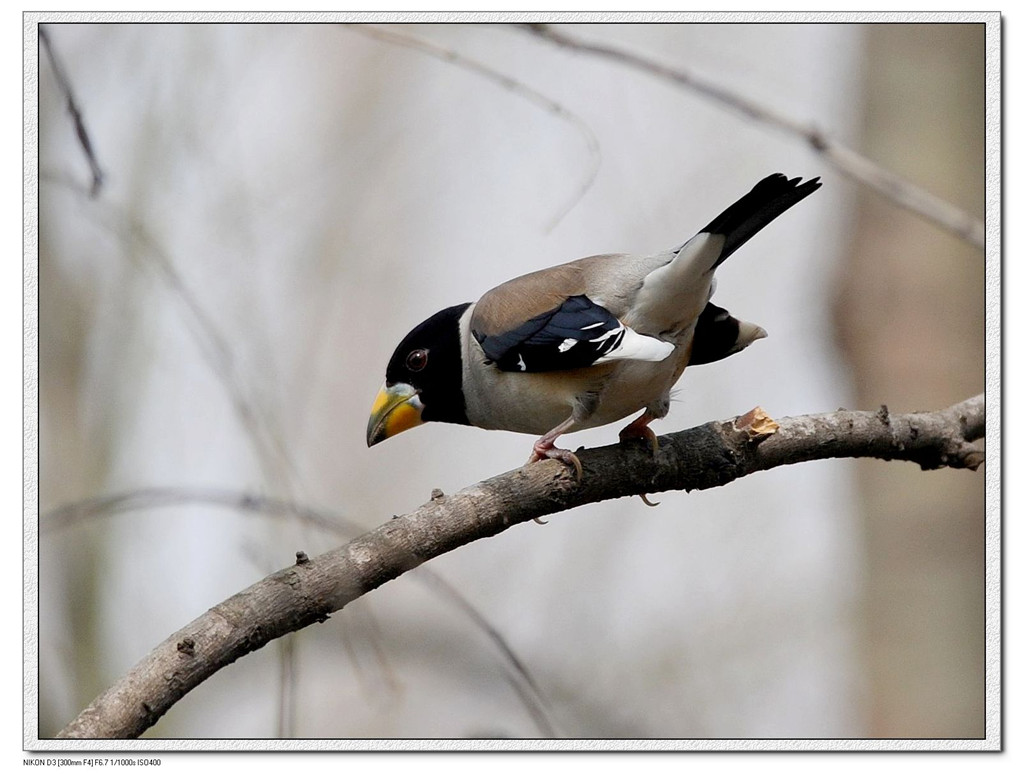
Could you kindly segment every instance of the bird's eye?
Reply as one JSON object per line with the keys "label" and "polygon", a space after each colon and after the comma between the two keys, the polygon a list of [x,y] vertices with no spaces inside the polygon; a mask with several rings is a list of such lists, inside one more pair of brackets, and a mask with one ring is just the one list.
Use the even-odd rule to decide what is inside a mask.
{"label": "bird's eye", "polygon": [[423,349],[416,349],[409,353],[406,359],[406,366],[411,371],[420,371],[427,365],[427,350]]}

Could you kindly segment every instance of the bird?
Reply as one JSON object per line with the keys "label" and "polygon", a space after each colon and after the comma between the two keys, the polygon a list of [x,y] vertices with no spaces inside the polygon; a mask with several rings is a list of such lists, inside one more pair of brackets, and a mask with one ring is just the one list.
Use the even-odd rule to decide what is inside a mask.
{"label": "bird", "polygon": [[561,435],[617,422],[637,412],[643,412],[619,432],[620,439],[645,438],[658,451],[656,436],[648,424],[667,415],[672,390],[687,366],[708,364],[733,355],[767,334],[759,325],[743,321],[710,301],[716,287],[715,270],[755,234],[822,185],[818,177],[805,181],[777,173],[767,176],[682,245],[650,255],[606,254],[591,256],[519,276],[492,288],[475,301],[444,308],[411,330],[397,346],[386,367],[384,383],[373,402],[366,437],[368,447],[425,422],[443,422],[538,435],[527,463],[552,458],[573,466],[581,478],[583,469],[576,454],[554,444]]}

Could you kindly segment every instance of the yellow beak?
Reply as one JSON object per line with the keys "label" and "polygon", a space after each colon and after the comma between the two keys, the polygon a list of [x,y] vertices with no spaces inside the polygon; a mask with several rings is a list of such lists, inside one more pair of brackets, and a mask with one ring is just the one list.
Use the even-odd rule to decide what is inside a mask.
{"label": "yellow beak", "polygon": [[399,433],[423,423],[422,417],[423,405],[414,387],[404,383],[397,383],[390,386],[384,385],[378,393],[374,402],[367,428],[367,445],[370,447]]}

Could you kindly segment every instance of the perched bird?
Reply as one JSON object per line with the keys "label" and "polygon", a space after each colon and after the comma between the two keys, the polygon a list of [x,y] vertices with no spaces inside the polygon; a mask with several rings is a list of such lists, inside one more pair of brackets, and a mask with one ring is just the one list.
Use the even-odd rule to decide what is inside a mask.
{"label": "perched bird", "polygon": [[402,340],[387,365],[385,383],[374,402],[367,430],[368,447],[424,422],[439,421],[540,435],[529,461],[555,457],[581,470],[577,456],[554,445],[561,434],[612,423],[643,409],[643,413],[620,432],[620,438],[639,437],[656,440],[648,424],[668,413],[671,389],[688,365],[710,363],[736,353],[766,334],[760,327],[739,320],[708,301],[714,291],[714,270],[739,247],[778,216],[820,187],[818,177],[805,182],[776,174],[768,176],[685,243],[675,249],[646,256],[622,254],[592,256],[518,277],[493,288],[476,301],[443,309],[416,327]]}

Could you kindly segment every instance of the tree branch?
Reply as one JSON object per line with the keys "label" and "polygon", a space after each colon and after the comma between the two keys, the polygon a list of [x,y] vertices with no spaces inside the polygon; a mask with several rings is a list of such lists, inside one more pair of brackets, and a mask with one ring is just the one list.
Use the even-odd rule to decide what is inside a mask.
{"label": "tree branch", "polygon": [[63,738],[127,738],[139,736],[189,691],[223,667],[283,635],[322,621],[350,602],[428,560],[473,541],[498,534],[512,525],[597,501],[661,491],[706,489],[723,485],[757,471],[817,459],[860,457],[913,461],[926,470],[942,467],[977,469],[984,460],[984,452],[975,442],[986,432],[983,394],[938,412],[894,415],[884,406],[876,412],[846,411],[789,418],[775,422],[758,409],[734,420],[711,423],[661,437],[656,455],[640,442],[580,451],[584,474],[578,483],[571,468],[551,460],[524,466],[446,496],[436,489],[428,503],[312,560],[299,551],[294,565],[271,575],[220,604],[168,638],[97,699],[58,735]]}
{"label": "tree branch", "polygon": [[[44,533],[56,532],[100,517],[139,510],[148,510],[194,503],[225,508],[240,512],[288,519],[331,533],[340,539],[350,539],[366,528],[340,514],[323,511],[298,503],[264,495],[217,489],[196,489],[176,487],[150,487],[121,493],[93,497],[60,506],[46,513],[40,520],[40,530]],[[427,586],[431,591],[449,602],[492,643],[503,662],[512,687],[544,738],[555,738],[558,733],[553,721],[548,703],[526,665],[499,631],[455,586],[427,567],[420,567],[411,577]]]}
{"label": "tree branch", "polygon": [[584,41],[546,24],[523,24],[520,28],[563,48],[583,52],[621,63],[680,85],[737,111],[750,119],[773,126],[801,139],[841,173],[881,194],[894,203],[930,221],[976,247],[985,249],[985,228],[983,222],[957,207],[883,168],[811,125],[793,119],[765,105],[740,95],[692,73],[626,50],[603,44]]}

